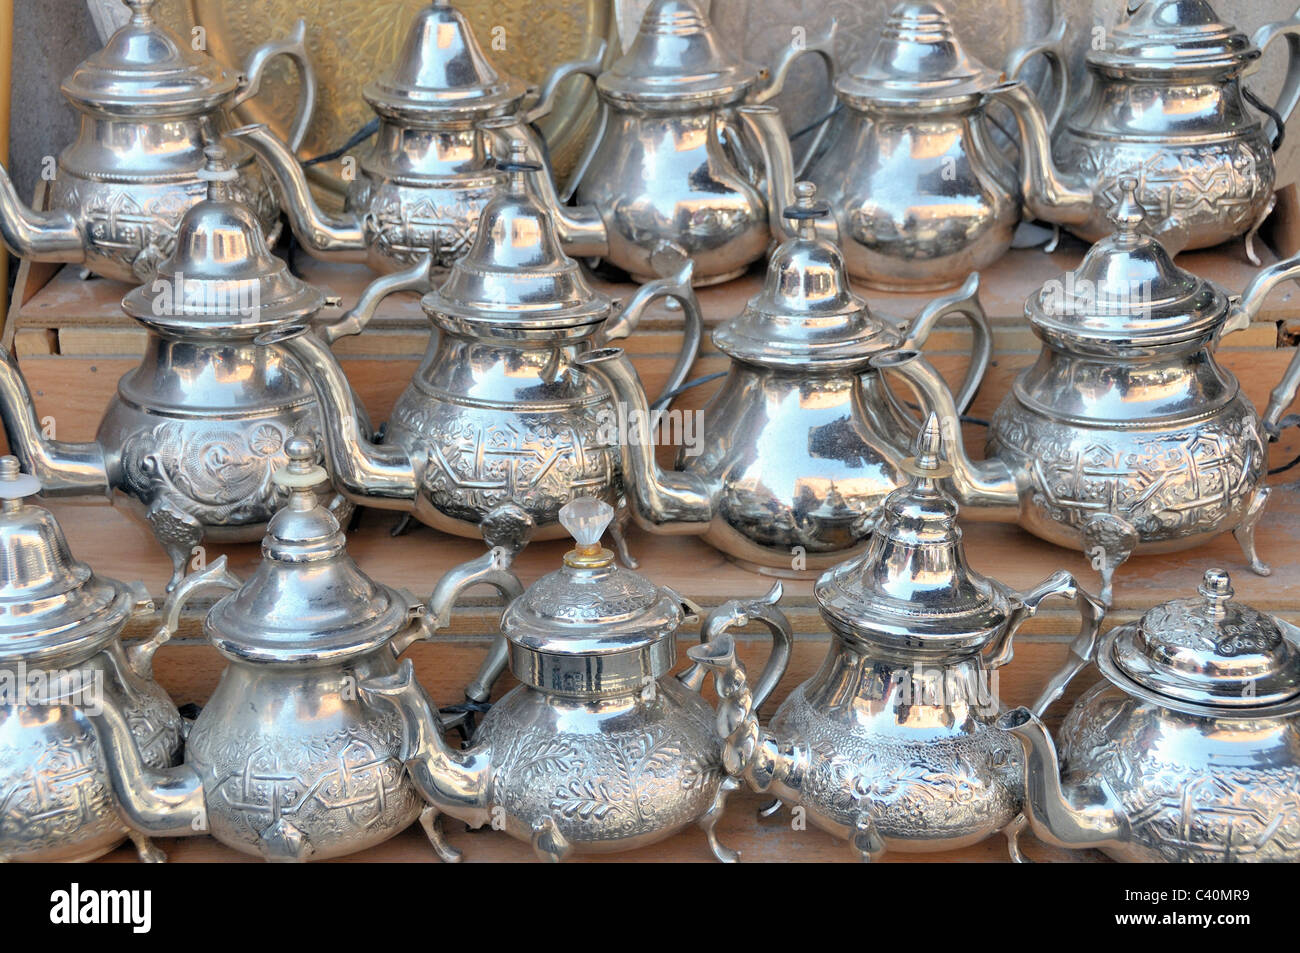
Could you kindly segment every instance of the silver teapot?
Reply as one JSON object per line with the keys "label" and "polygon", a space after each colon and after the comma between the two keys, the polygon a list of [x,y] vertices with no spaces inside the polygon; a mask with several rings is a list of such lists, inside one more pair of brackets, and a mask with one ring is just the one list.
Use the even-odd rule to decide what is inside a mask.
{"label": "silver teapot", "polygon": [[[126,294],[121,307],[149,331],[140,365],[122,377],[92,443],[72,443],[51,438],[37,420],[28,385],[8,352],[0,348],[0,412],[12,451],[41,482],[47,497],[78,495],[118,499],[150,527],[174,564],[169,590],[178,583],[195,550],[205,539],[219,543],[257,540],[284,497],[270,477],[285,460],[285,443],[293,433],[320,428],[319,411],[308,380],[282,352],[254,344],[257,334],[284,324],[316,319],[324,305],[338,303],[292,275],[284,263],[269,252],[255,213],[237,201],[237,175],[220,147],[210,146],[207,167],[200,172],[208,197],[187,210],[177,230],[175,253],[158,267],[156,278]],[[329,320],[363,323],[378,299],[372,294],[357,310]],[[345,520],[352,504],[336,496],[339,517]],[[320,491],[333,495],[327,480]]]}
{"label": "silver teapot", "polygon": [[608,247],[602,256],[641,282],[656,275],[651,260],[660,241],[667,240],[684,247],[694,263],[696,285],[716,284],[737,276],[767,251],[772,236],[783,237],[782,209],[790,203],[793,178],[790,145],[775,106],[766,104],[782,90],[790,67],[803,53],[817,53],[833,72],[834,20],[826,34],[786,48],[771,75],[724,53],[707,15],[691,0],[651,0],[630,49],[596,80],[604,118],[601,127],[569,184],[578,202],[597,208],[607,231]]}
{"label": "silver teapot", "polygon": [[1212,283],[1175,267],[1161,243],[1144,231],[1146,213],[1135,197],[1136,180],[1124,180],[1122,202],[1110,211],[1116,233],[1092,246],[1076,270],[1045,283],[1026,303],[1026,318],[1044,345],[1035,364],[1021,373],[991,421],[985,460],[971,461],[959,443],[957,409],[937,387],[932,369],[902,353],[876,361],[936,395],[954,468],[952,489],[970,517],[1016,521],[1042,539],[1087,553],[1103,578],[1103,600],[1110,605],[1115,569],[1134,553],[1188,549],[1231,529],[1257,573],[1270,572],[1255,553],[1255,529],[1268,499],[1266,435],[1261,419],[1232,373],[1218,364],[1213,353],[1223,336],[1246,327],[1278,274],[1261,274],[1238,302]]}
{"label": "silver teapot", "polygon": [[[1051,159],[1050,126],[1067,93],[1065,65],[1050,43],[1062,35],[1064,20],[1047,43],[1019,48],[1011,53],[1010,76],[1037,54],[1044,53],[1052,67],[1057,100],[1047,117],[1032,93],[1019,80],[1003,81],[1003,76],[965,54],[944,10],[938,3],[908,0],[893,9],[871,54],[834,83],[844,110],[832,119],[803,174],[818,184],[833,210],[849,273],[874,287],[908,290],[935,289],[959,284],[971,271],[985,268],[1007,252],[1024,206],[1033,217],[1057,223],[1083,222],[1092,214],[1093,198],[1087,189],[1073,188],[1058,175]],[[1020,158],[1014,165],[1003,155],[987,112],[994,102],[1009,108],[1020,130]]]}
{"label": "silver teapot", "polygon": [[1300,818],[1295,797],[1300,785],[1300,630],[1259,610],[1235,601],[1228,573],[1213,568],[1205,573],[1198,597],[1176,600],[1148,610],[1138,622],[1115,627],[1095,646],[1095,660],[1104,680],[1081,696],[1059,730],[1059,752],[1036,715],[1023,707],[1006,713],[998,721],[1022,745],[1027,813],[1035,835],[1045,842],[1065,848],[1097,848],[1116,860],[1135,862],[1300,862]]}
{"label": "silver teapot", "polygon": [[[741,565],[775,575],[814,575],[862,549],[871,532],[865,518],[906,478],[900,468],[920,424],[895,399],[870,362],[882,355],[921,347],[940,317],[955,313],[970,323],[974,335],[970,365],[955,404],[964,408],[972,401],[991,356],[992,336],[978,298],[978,276],[973,274],[959,292],[928,304],[903,332],[876,317],[850,287],[839,248],[817,234],[816,223],[830,214],[810,183],[798,184],[798,201],[784,211],[799,233],[773,251],[763,289],[736,318],[714,331],[714,345],[732,360],[724,384],[703,411],[703,450],[692,456],[683,447],[674,472],[658,467],[651,426],[629,427],[620,451],[632,519],[651,533],[697,533]],[[652,421],[651,410],[634,368],[621,351],[609,347],[584,354],[577,363],[604,380],[633,423]],[[937,376],[947,404],[955,401]]]}
{"label": "silver teapot", "polygon": [[[360,684],[361,697],[396,712],[405,728],[402,756],[410,776],[429,804],[424,820],[443,860],[456,861],[461,856],[441,838],[440,815],[447,814],[478,828],[486,823],[532,845],[540,859],[559,862],[574,853],[628,850],[661,840],[691,824],[701,826],[717,859],[734,862],[740,855],[718,843],[714,828],[736,783],[724,774],[712,708],[699,696],[706,672],[696,666],[673,678],[678,628],[695,619],[696,607],[671,590],[615,565],[613,553],[598,542],[614,511],[603,501],[585,498],[566,504],[560,517],[577,542],[560,569],[542,578],[508,606],[501,622],[513,672],[521,683],[491,707],[466,750],[457,750],[442,738],[438,716],[405,661],[397,675],[372,678]],[[708,637],[718,638],[728,628],[755,620],[770,628],[775,644],[756,693],[766,698],[788,663],[791,636],[788,622],[774,605],[780,594],[779,583],[765,599],[746,604],[728,603],[704,626]]]}
{"label": "silver teapot", "polygon": [[563,64],[552,72],[531,107],[523,108],[531,90],[514,78],[498,72],[484,54],[464,16],[449,3],[436,0],[417,14],[396,63],[364,88],[363,95],[379,117],[378,132],[349,186],[342,215],[329,215],[317,206],[295,153],[262,124],[232,131],[258,155],[278,182],[294,235],[310,254],[323,260],[360,261],[381,272],[409,269],[432,250],[434,267],[445,268],[469,249],[481,210],[505,179],[493,159],[493,144],[520,137],[528,143],[529,160],[542,166],[533,176],[534,186],[555,217],[565,249],[577,257],[604,254],[604,226],[593,210],[562,207],[557,198],[543,143],[529,126],[552,110],[559,84],[572,75],[597,73],[604,51],[586,61]]}
{"label": "silver teapot", "polygon": [[[13,254],[32,260],[81,263],[91,273],[133,284],[149,281],[175,248],[177,228],[185,212],[207,195],[204,149],[218,142],[230,125],[229,110],[257,93],[267,65],[278,55],[288,56],[297,66],[301,89],[290,145],[296,150],[306,132],[315,103],[316,79],[305,48],[305,23],[299,19],[290,38],[264,44],[251,53],[242,73],[230,71],[155,21],[152,10],[157,0],[125,0],[133,15],[108,40],[103,49],[78,66],[62,83],[61,92],[81,114],[78,138],[59,155],[47,211],[27,209],[0,168],[0,236]],[[232,193],[252,210],[263,232],[273,241],[279,230],[279,208],[270,187],[250,155],[237,143],[231,143]]]}
{"label": "silver teapot", "polygon": [[153,653],[174,634],[185,597],[224,574],[224,556],[173,593],[151,638],[125,647],[120,637],[127,620],[155,612],[143,585],[128,585],[94,573],[88,565],[74,559],[57,521],[49,511],[23,501],[41,490],[37,478],[21,472],[15,456],[0,459],[0,682],[0,862],[87,861],[104,854],[130,836],[142,861],[163,861],[166,856],[142,833],[129,829],[119,818],[108,775],[110,755],[98,745],[86,714],[110,704],[122,713],[125,730],[138,748],[140,760],[154,770],[179,764],[186,725],[152,673]]}
{"label": "silver teapot", "polygon": [[370,704],[357,691],[362,681],[395,673],[399,657],[411,643],[430,634],[435,621],[445,619],[456,596],[467,586],[486,582],[512,598],[522,589],[494,552],[447,572],[427,606],[364,575],[347,553],[345,536],[333,514],[321,505],[313,489],[324,478],[313,441],[300,435],[289,442],[289,462],[274,475],[288,500],[268,525],[258,568],[243,585],[231,575],[208,583],[236,590],[218,601],[205,616],[204,634],[229,663],[189,733],[183,765],[159,769],[144,761],[123,710],[110,701],[88,718],[107,757],[107,769],[123,820],[133,831],[178,837],[209,832],[228,847],[272,861],[320,860],[350,854],[378,844],[409,826],[420,814],[421,800],[399,757],[404,741],[403,724],[391,710]]}
{"label": "silver teapot", "polygon": [[1252,263],[1259,265],[1250,240],[1273,207],[1276,173],[1274,151],[1282,129],[1246,104],[1254,98],[1242,82],[1257,66],[1263,52],[1279,36],[1288,39],[1288,66],[1281,98],[1269,114],[1286,123],[1300,94],[1300,17],[1261,27],[1251,39],[1220,19],[1205,0],[1146,0],[1130,7],[1131,13],[1107,34],[1105,45],[1085,54],[1090,85],[1056,136],[1053,151],[1056,164],[1069,181],[1096,194],[1093,214],[1066,227],[1091,242],[1108,233],[1107,212],[1122,199],[1121,179],[1137,178],[1139,198],[1150,214],[1149,227],[1171,253],[1211,246],[1245,234]]}
{"label": "silver teapot", "polygon": [[948,468],[941,460],[939,420],[932,414],[917,440],[916,455],[903,462],[911,482],[890,494],[874,518],[875,530],[868,552],[825,573],[813,591],[831,635],[831,647],[818,673],[792,691],[765,730],[759,724],[743,665],[736,660],[730,634],[689,651],[691,658],[714,669],[720,698],[719,727],[728,733],[723,759],[728,771],[755,788],[802,805],[815,825],[848,842],[860,860],[877,860],[886,850],[935,851],[962,848],[1002,831],[1016,857],[1023,792],[1018,752],[994,723],[1004,709],[997,693],[996,671],[1013,659],[1013,637],[1047,597],[1058,596],[1075,602],[1082,622],[1069,662],[1052,677],[1047,701],[1059,694],[1086,661],[1086,651],[1095,643],[1105,609],[1066,572],[1057,572],[1024,594],[974,572],[966,562],[955,502],[938,485]]}

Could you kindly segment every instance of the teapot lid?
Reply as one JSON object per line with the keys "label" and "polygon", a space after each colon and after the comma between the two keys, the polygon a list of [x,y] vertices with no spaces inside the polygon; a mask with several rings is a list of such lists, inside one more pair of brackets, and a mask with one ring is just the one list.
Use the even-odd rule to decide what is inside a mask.
{"label": "teapot lid", "polygon": [[119,581],[96,575],[88,565],[73,558],[59,523],[47,509],[23,501],[41,491],[41,484],[35,476],[21,472],[18,459],[13,456],[0,457],[0,660],[32,659],[96,646],[114,637],[133,610],[137,599],[129,587]]}
{"label": "teapot lid", "polygon": [[637,33],[628,50],[597,78],[598,91],[607,99],[630,104],[690,105],[738,98],[758,80],[759,70],[724,51],[708,15],[691,0],[653,0],[644,13]]}
{"label": "teapot lid", "polygon": [[326,301],[321,291],[293,276],[285,262],[271,253],[255,215],[235,197],[232,184],[238,176],[220,145],[205,148],[206,166],[198,174],[208,182],[208,197],[189,208],[177,227],[175,251],[158,268],[155,279],[130,291],[121,302],[125,312],[152,329],[175,334],[223,332],[233,336],[254,336],[279,325],[300,320],[320,310]]}
{"label": "teapot lid", "polygon": [[810,182],[795,184],[796,202],[784,210],[784,216],[797,223],[798,235],[780,244],[770,258],[763,290],[751,299],[741,314],[713,332],[714,345],[733,358],[769,365],[864,364],[876,353],[898,345],[898,335],[871,314],[866,301],[852,291],[840,249],[832,242],[818,236],[816,221],[830,215],[826,202],[815,200],[816,186]]}
{"label": "teapot lid", "polygon": [[1135,8],[1110,31],[1104,48],[1087,53],[1087,62],[1098,66],[1134,72],[1166,72],[1186,67],[1198,68],[1236,66],[1258,58],[1262,54],[1248,36],[1232,25],[1221,20],[1206,0],[1147,0]]}
{"label": "teapot lid", "polygon": [[813,588],[823,616],[841,634],[892,649],[940,654],[975,652],[987,645],[1007,623],[1012,610],[1005,588],[972,570],[967,564],[955,500],[938,483],[953,472],[942,459],[941,427],[937,415],[931,413],[916,439],[913,456],[902,461],[899,467],[911,475],[910,482],[889,494],[875,514],[870,542],[864,554],[824,572]]}
{"label": "teapot lid", "polygon": [[835,86],[837,93],[849,99],[890,104],[940,104],[977,96],[1001,82],[1002,75],[966,53],[956,35],[945,9],[937,3],[909,0],[894,7],[881,31],[879,41],[870,53],[837,79]]}
{"label": "teapot lid", "polygon": [[444,0],[435,0],[417,15],[408,33],[403,49],[392,66],[364,87],[363,96],[377,112],[400,120],[457,113],[492,114],[510,110],[527,94],[524,83],[496,70],[477,42],[471,26],[460,11]]}
{"label": "teapot lid", "polygon": [[1137,179],[1128,176],[1118,181],[1122,196],[1108,215],[1116,230],[1092,246],[1076,270],[1046,282],[1026,303],[1026,314],[1032,325],[1073,338],[1150,346],[1192,340],[1217,328],[1227,318],[1229,303],[1226,294],[1214,284],[1176,266],[1162,244],[1145,230],[1146,212],[1137,199]]}
{"label": "teapot lid", "polygon": [[1274,706],[1300,697],[1300,631],[1253,607],[1236,602],[1228,573],[1220,569],[1206,570],[1197,598],[1174,600],[1149,609],[1136,624],[1119,627],[1098,655],[1102,671],[1113,678],[1116,671],[1154,694],[1180,702],[1238,710]]}
{"label": "teapot lid", "polygon": [[490,199],[481,213],[471,248],[454,262],[444,283],[422,297],[422,306],[429,315],[445,323],[539,330],[570,328],[595,324],[607,318],[612,306],[609,297],[590,288],[578,263],[563,252],[551,215],[530,192],[526,176],[541,167],[526,160],[526,144],[520,139],[511,143],[511,159],[499,166],[508,173],[507,186]]}
{"label": "teapot lid", "polygon": [[287,465],[276,470],[271,479],[288,500],[271,519],[262,542],[262,561],[242,586],[216,603],[205,618],[204,630],[217,649],[234,660],[271,663],[328,662],[374,651],[409,624],[410,604],[404,595],[367,577],[346,551],[346,538],[334,514],[320,502],[317,489],[329,479],[324,469],[316,464],[317,450],[313,440],[299,434],[286,441]]}
{"label": "teapot lid", "polygon": [[153,12],[156,0],[123,0],[131,10],[130,19],[109,37],[103,48],[81,63],[61,83],[61,91],[76,106],[131,113],[200,112],[210,109],[231,94],[238,86],[241,78],[208,55],[193,50],[189,44],[154,19]]}
{"label": "teapot lid", "polygon": [[511,647],[511,669],[516,678],[545,692],[570,695],[608,695],[640,690],[669,671],[676,659],[675,631],[688,617],[690,608],[677,593],[615,563],[613,551],[602,547],[599,540],[614,515],[613,507],[601,500],[581,496],[562,507],[558,518],[578,544],[564,556],[563,567],[539,579],[506,608],[501,628]]}

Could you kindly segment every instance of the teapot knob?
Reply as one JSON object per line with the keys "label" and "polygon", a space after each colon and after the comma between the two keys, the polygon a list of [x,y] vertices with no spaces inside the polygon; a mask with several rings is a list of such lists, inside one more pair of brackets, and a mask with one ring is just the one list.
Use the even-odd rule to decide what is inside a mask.
{"label": "teapot knob", "polygon": [[[540,171],[543,166],[530,160],[528,156],[528,145],[526,141],[520,138],[510,140],[510,151],[509,158],[504,161],[498,161],[497,165],[500,170],[509,174],[511,191],[517,194],[523,194],[527,189],[527,174]],[[486,126],[491,120],[481,125]]]}
{"label": "teapot knob", "polygon": [[17,506],[16,501],[38,494],[42,489],[40,481],[33,475],[21,472],[20,462],[16,456],[6,455],[0,458],[0,500],[5,500],[5,510],[8,511]]}
{"label": "teapot knob", "polygon": [[1227,571],[1217,568],[1212,568],[1205,571],[1202,584],[1198,587],[1198,591],[1206,600],[1207,606],[1213,615],[1219,615],[1223,613],[1225,603],[1233,597],[1235,593]]}
{"label": "teapot knob", "polygon": [[816,236],[815,220],[829,216],[830,211],[828,203],[816,200],[817,185],[809,181],[798,181],[793,188],[797,201],[792,205],[786,206],[782,213],[784,218],[798,222],[800,238],[812,238]]}
{"label": "teapot knob", "polygon": [[600,539],[614,516],[614,508],[607,503],[594,497],[579,497],[564,505],[559,512],[559,520],[578,545],[564,557],[569,566],[592,567],[612,564],[613,553],[600,546]]}
{"label": "teapot knob", "polygon": [[1119,236],[1127,238],[1133,236],[1146,219],[1146,210],[1140,203],[1137,196],[1138,182],[1134,176],[1124,176],[1118,182],[1121,193],[1121,200],[1110,212],[1109,219],[1115,227]]}
{"label": "teapot knob", "polygon": [[228,155],[223,146],[214,143],[205,147],[204,152],[206,165],[195,174],[197,178],[208,183],[208,199],[216,201],[225,201],[229,196],[225,185],[238,179],[238,172],[229,162]]}
{"label": "teapot knob", "polygon": [[914,442],[912,456],[902,461],[901,465],[904,471],[915,477],[926,479],[941,479],[952,474],[952,467],[943,460],[943,449],[942,428],[937,413],[931,412],[928,416],[924,425],[919,432]]}
{"label": "teapot knob", "polygon": [[123,0],[131,12],[131,23],[136,26],[144,26],[153,24],[152,8],[155,6],[156,0]]}
{"label": "teapot knob", "polygon": [[274,472],[272,478],[276,485],[291,490],[310,490],[327,479],[326,471],[316,463],[316,445],[314,441],[302,435],[295,435],[286,442],[285,451],[289,459],[288,463]]}

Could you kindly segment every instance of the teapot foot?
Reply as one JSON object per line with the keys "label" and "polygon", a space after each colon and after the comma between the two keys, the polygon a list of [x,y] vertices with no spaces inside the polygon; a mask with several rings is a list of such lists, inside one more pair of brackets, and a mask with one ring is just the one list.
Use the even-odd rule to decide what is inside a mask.
{"label": "teapot foot", "polygon": [[135,847],[140,861],[144,863],[162,863],[167,861],[166,853],[155,845],[148,837],[132,830],[128,835]]}
{"label": "teapot foot", "polygon": [[1139,542],[1139,536],[1135,527],[1127,520],[1115,514],[1101,513],[1090,518],[1083,528],[1084,552],[1100,575],[1102,584],[1100,599],[1105,606],[1110,607],[1112,603],[1114,573],[1117,568],[1129,558]]}
{"label": "teapot foot", "polygon": [[184,578],[187,564],[204,537],[203,526],[198,520],[163,497],[158,497],[148,508],[146,517],[156,538],[171,559],[173,571],[166,588],[167,593],[171,593]]}
{"label": "teapot foot", "polygon": [[739,779],[729,776],[724,778],[720,784],[712,805],[698,823],[707,838],[710,847],[717,860],[724,863],[738,863],[742,853],[722,845],[717,837],[716,826],[725,811],[726,802],[730,794],[742,785]]}
{"label": "teapot foot", "polygon": [[1007,841],[1008,853],[1013,863],[1032,863],[1029,859],[1025,857],[1020,848],[1019,838],[1028,825],[1027,816],[1023,813],[1019,813],[1001,832]]}
{"label": "teapot foot", "polygon": [[882,837],[868,812],[864,811],[857,816],[850,839],[850,845],[858,860],[864,863],[877,861],[883,857],[886,848]]}
{"label": "teapot foot", "polygon": [[1262,267],[1262,261],[1255,248],[1255,243],[1261,228],[1276,206],[1276,193],[1270,197],[1261,214],[1244,236],[1244,249],[1246,257],[1250,264],[1257,268]]}
{"label": "teapot foot", "polygon": [[539,859],[547,862],[556,863],[564,861],[572,851],[572,845],[558,829],[553,819],[545,816],[534,823],[533,828],[532,846]]}
{"label": "teapot foot", "polygon": [[1271,575],[1271,568],[1259,558],[1256,549],[1255,531],[1266,507],[1270,492],[1269,487],[1259,487],[1251,497],[1247,505],[1245,515],[1233,534],[1254,572],[1262,576]]}
{"label": "teapot foot", "polygon": [[419,821],[435,853],[443,863],[459,863],[462,859],[462,852],[452,847],[446,841],[441,819],[441,811],[432,805],[428,805],[421,812]]}
{"label": "teapot foot", "polygon": [[489,548],[501,547],[509,553],[510,563],[526,547],[536,527],[533,518],[520,507],[514,504],[506,504],[497,507],[485,514],[479,524],[483,539]]}

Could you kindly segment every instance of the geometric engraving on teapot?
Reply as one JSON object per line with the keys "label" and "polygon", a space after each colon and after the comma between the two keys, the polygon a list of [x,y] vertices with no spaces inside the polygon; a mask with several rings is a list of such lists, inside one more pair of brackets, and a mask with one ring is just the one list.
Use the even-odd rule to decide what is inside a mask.
{"label": "geometric engraving on teapot", "polygon": [[404,201],[402,193],[385,188],[366,216],[366,230],[373,233],[367,242],[385,258],[404,264],[413,264],[417,258],[433,249],[436,267],[448,267],[463,255],[472,241],[482,208],[493,192],[491,188],[458,192],[457,197],[446,201],[436,201],[426,196],[419,197],[412,201]]}
{"label": "geometric engraving on teapot", "polygon": [[92,731],[84,730],[54,739],[44,735],[26,751],[9,745],[0,748],[0,767],[22,767],[21,773],[0,778],[0,844],[13,844],[25,852],[60,846],[70,837],[84,837],[97,829],[120,827],[107,781],[100,768],[95,737]]}
{"label": "geometric engraving on teapot", "polygon": [[1086,444],[1079,438],[1087,433],[1025,411],[1019,401],[1009,400],[998,409],[993,422],[994,441],[1024,458],[1033,471],[1033,503],[1058,524],[1082,528],[1095,514],[1108,513],[1128,519],[1144,540],[1153,541],[1219,530],[1244,508],[1248,495],[1264,476],[1264,446],[1253,412],[1248,409],[1179,431],[1136,435],[1136,440],[1123,433],[1103,434]]}
{"label": "geometric engraving on teapot", "polygon": [[1229,658],[1248,652],[1267,652],[1276,648],[1283,638],[1269,616],[1244,604],[1237,605],[1238,622],[1229,623],[1213,617],[1203,599],[1188,599],[1159,605],[1147,611],[1143,617],[1143,630],[1159,634],[1159,641],[1163,644],[1211,652],[1220,657]]}
{"label": "geometric engraving on teapot", "polygon": [[59,204],[62,208],[79,209],[85,224],[87,241],[96,256],[116,263],[136,276],[139,281],[146,281],[153,276],[158,264],[171,255],[175,248],[176,228],[185,212],[206,194],[206,184],[199,182],[185,190],[170,188],[143,200],[126,188],[115,189],[102,183],[87,183],[84,205],[77,185],[69,186]]}

